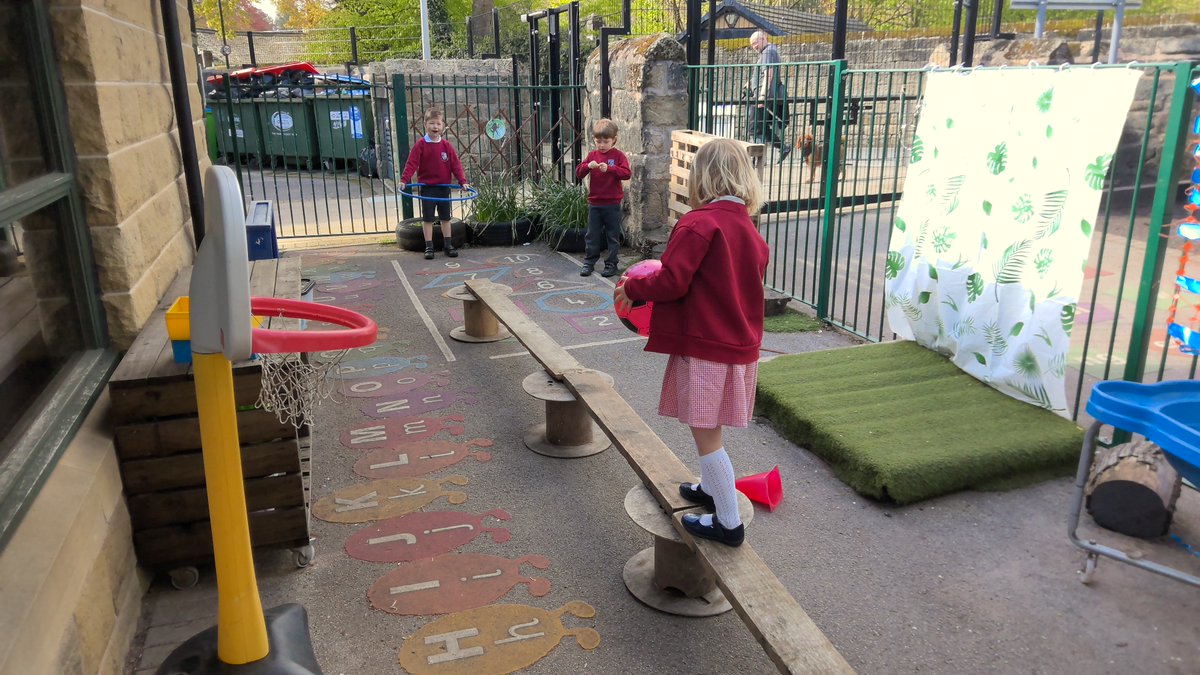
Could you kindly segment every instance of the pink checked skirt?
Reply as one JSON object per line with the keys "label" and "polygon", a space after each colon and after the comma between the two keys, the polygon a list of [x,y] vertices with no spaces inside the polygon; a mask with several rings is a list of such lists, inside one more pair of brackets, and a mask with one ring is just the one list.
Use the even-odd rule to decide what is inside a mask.
{"label": "pink checked skirt", "polygon": [[724,364],[687,356],[671,355],[665,371],[658,411],[660,415],[672,417],[691,427],[711,429],[720,426],[747,428],[753,410],[757,377],[757,362],[748,364]]}

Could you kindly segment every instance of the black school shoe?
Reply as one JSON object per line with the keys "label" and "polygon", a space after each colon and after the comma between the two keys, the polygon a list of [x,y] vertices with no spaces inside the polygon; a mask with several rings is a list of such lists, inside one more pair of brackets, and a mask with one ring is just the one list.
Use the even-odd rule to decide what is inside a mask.
{"label": "black school shoe", "polygon": [[680,483],[679,490],[681,496],[688,501],[706,506],[709,511],[715,511],[715,503],[714,498],[703,491],[699,484],[693,483]]}
{"label": "black school shoe", "polygon": [[593,273],[594,267],[592,264],[585,264],[581,270],[579,274],[581,277],[585,277],[589,276]]}
{"label": "black school shoe", "polygon": [[606,264],[601,274],[602,277],[611,277],[617,274],[617,269],[616,265]]}
{"label": "black school shoe", "polygon": [[434,246],[430,243],[426,245],[424,255],[425,260],[432,260],[434,257]]}
{"label": "black school shoe", "polygon": [[725,529],[714,514],[711,526],[704,526],[700,521],[701,516],[693,514],[687,514],[682,517],[682,522],[686,530],[697,537],[713,540],[731,547],[738,547],[743,543],[745,536],[745,526],[741,524],[735,528]]}
{"label": "black school shoe", "polygon": [[451,258],[458,257],[459,253],[453,245],[448,239],[445,243],[444,250],[446,256]]}

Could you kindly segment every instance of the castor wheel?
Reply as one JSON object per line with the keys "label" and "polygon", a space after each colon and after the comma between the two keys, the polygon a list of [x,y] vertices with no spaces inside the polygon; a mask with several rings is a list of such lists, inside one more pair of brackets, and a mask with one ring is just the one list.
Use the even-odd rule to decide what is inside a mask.
{"label": "castor wheel", "polygon": [[198,583],[200,576],[198,568],[194,566],[187,566],[169,570],[170,583],[175,589],[182,590],[194,587]]}
{"label": "castor wheel", "polygon": [[1092,582],[1097,567],[1098,555],[1094,553],[1089,553],[1085,560],[1083,569],[1079,571],[1080,577],[1080,582],[1086,585]]}
{"label": "castor wheel", "polygon": [[315,556],[315,550],[312,544],[309,544],[293,549],[293,561],[297,568],[306,568],[313,560]]}

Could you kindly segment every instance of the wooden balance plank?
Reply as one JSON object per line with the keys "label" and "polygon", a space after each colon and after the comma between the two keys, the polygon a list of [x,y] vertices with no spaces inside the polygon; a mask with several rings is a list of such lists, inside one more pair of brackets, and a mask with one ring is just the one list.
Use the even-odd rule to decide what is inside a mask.
{"label": "wooden balance plank", "polygon": [[696,550],[699,558],[777,668],[785,673],[850,673],[854,671],[748,543],[736,549],[693,537],[682,527],[679,511],[694,509],[696,505],[683,499],[676,488],[680,482],[694,480],[692,474],[619,394],[592,370],[584,368],[489,280],[469,280],[466,287],[487,306],[552,377],[565,383],[589,411],[665,511],[676,515],[671,519],[681,538]]}

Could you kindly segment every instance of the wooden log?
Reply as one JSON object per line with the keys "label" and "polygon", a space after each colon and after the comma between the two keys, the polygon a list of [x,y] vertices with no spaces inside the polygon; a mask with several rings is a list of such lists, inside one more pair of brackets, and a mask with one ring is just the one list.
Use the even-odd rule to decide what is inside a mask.
{"label": "wooden log", "polygon": [[1181,479],[1157,445],[1142,439],[1134,442],[1098,450],[1086,488],[1086,508],[1098,525],[1126,535],[1146,538],[1162,536],[1169,530],[1181,488]]}

